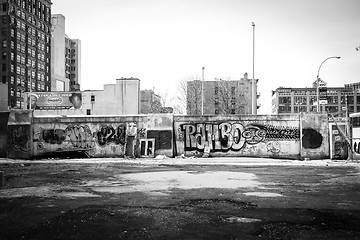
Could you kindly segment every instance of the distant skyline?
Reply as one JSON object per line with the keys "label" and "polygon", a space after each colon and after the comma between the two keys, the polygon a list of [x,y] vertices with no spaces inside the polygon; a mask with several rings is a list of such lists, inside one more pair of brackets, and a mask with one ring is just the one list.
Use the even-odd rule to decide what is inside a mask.
{"label": "distant skyline", "polygon": [[52,14],[63,14],[66,19],[66,34],[73,39],[80,39],[82,43],[82,69],[81,90],[103,89],[103,84],[114,84],[116,79],[123,77],[135,77],[141,79],[141,89],[154,89],[158,93],[163,94],[168,91],[170,96],[176,94],[179,82],[186,80],[201,79],[202,67],[205,67],[205,81],[220,78],[236,80],[242,78],[246,71],[252,79],[252,60],[253,34],[252,22],[256,23],[255,32],[255,78],[259,79],[258,90],[261,94],[259,114],[271,114],[271,91],[279,87],[311,87],[316,78],[318,69],[322,61],[331,56],[340,56],[342,59],[330,59],[321,68],[320,77],[332,87],[340,87],[348,83],[360,82],[360,52],[354,49],[360,45],[360,0],[354,0],[183,0],[105,0],[101,1],[85,0],[52,0]]}

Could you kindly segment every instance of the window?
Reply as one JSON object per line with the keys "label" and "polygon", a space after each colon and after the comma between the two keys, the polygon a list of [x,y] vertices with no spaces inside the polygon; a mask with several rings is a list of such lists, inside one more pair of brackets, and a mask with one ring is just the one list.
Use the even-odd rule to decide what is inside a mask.
{"label": "window", "polygon": [[231,94],[234,95],[235,95],[235,87],[231,87]]}
{"label": "window", "polygon": [[306,105],[307,100],[306,97],[300,96],[295,96],[294,99],[294,104],[299,105]]}
{"label": "window", "polygon": [[279,104],[291,104],[291,97],[279,97]]}
{"label": "window", "polygon": [[2,47],[6,48],[7,46],[7,40],[3,40],[2,43]]}
{"label": "window", "polygon": [[291,113],[291,106],[279,106],[279,113]]}
{"label": "window", "polygon": [[215,114],[219,114],[219,109],[215,109]]}
{"label": "window", "polygon": [[5,27],[3,28],[2,29],[2,35],[6,36],[7,34],[7,28]]}
{"label": "window", "polygon": [[338,96],[328,96],[328,104],[337,104],[338,102]]}
{"label": "window", "polygon": [[338,112],[338,106],[326,106],[326,111],[332,113],[334,113]]}
{"label": "window", "polygon": [[91,102],[95,102],[95,95],[91,95]]}
{"label": "window", "polygon": [[2,65],[2,71],[4,71],[5,72],[7,68],[6,69],[6,64],[4,62]]}
{"label": "window", "polygon": [[89,109],[86,110],[86,115],[91,115],[91,110]]}
{"label": "window", "polygon": [[7,52],[3,52],[2,55],[2,59],[6,59],[7,57]]}
{"label": "window", "polygon": [[214,90],[216,96],[217,95],[218,95],[219,88],[217,87],[215,87],[215,92]]}
{"label": "window", "polygon": [[2,3],[2,11],[5,12],[7,11],[7,3]]}
{"label": "window", "polygon": [[5,84],[7,80],[7,79],[6,75],[3,75],[2,78],[2,83]]}

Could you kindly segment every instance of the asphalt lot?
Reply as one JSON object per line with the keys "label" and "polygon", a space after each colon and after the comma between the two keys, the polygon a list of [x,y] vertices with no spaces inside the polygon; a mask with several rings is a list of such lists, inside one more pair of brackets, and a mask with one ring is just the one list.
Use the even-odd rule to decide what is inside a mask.
{"label": "asphalt lot", "polygon": [[328,160],[302,161],[249,158],[196,158],[120,159],[51,159],[31,161],[0,159],[0,171],[4,172],[5,183],[0,189],[0,239],[360,239],[360,163],[351,161],[334,161]]}

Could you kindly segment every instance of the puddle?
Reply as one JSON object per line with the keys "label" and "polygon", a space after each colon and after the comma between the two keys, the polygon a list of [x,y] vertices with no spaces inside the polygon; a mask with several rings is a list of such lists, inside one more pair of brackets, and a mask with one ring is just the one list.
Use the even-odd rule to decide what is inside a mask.
{"label": "puddle", "polygon": [[144,192],[149,192],[164,191],[174,189],[187,189],[210,188],[234,189],[239,188],[251,188],[259,186],[260,184],[255,175],[248,173],[224,171],[210,172],[178,171],[165,171],[163,172],[152,172],[128,174],[117,175],[113,178],[115,185],[110,181],[92,181],[84,183],[84,185],[90,187],[93,191],[100,192],[124,193],[137,191]]}
{"label": "puddle", "polygon": [[248,196],[264,197],[284,197],[284,195],[276,193],[266,192],[248,192],[246,193],[242,193]]}
{"label": "puddle", "polygon": [[239,217],[234,216],[230,217],[227,218],[223,220],[226,222],[231,223],[245,223],[260,222],[261,220],[262,219],[249,218]]}
{"label": "puddle", "polygon": [[78,198],[85,197],[83,198],[96,197],[102,197],[99,195],[94,194],[84,191],[79,191],[79,189],[65,189],[58,186],[51,186],[53,187],[45,186],[41,186],[37,187],[27,187],[21,188],[1,189],[0,192],[0,198],[7,198],[30,197],[49,197]]}

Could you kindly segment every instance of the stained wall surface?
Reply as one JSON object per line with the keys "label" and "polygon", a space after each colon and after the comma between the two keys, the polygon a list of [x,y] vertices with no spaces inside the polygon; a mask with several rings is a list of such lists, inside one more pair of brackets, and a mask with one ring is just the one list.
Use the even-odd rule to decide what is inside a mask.
{"label": "stained wall surface", "polygon": [[[160,114],[156,115],[116,116],[93,117],[79,116],[70,116],[34,117],[31,126],[30,122],[22,123],[13,120],[8,126],[9,136],[9,157],[16,158],[27,158],[43,156],[57,152],[83,152],[92,157],[138,157],[150,155],[160,155],[173,156],[172,141],[172,130],[173,116],[170,114]],[[155,144],[148,144],[149,140]]]}
{"label": "stained wall surface", "polygon": [[301,155],[303,158],[316,159],[326,159],[330,158],[329,130],[329,125],[328,118],[326,114],[308,114],[302,113],[300,122],[301,128]]}
{"label": "stained wall surface", "polygon": [[205,116],[175,116],[171,114],[138,115],[130,116],[39,116],[33,117],[31,111],[18,111],[12,110],[9,116],[8,129],[7,133],[8,157],[15,158],[26,158],[39,157],[58,152],[66,153],[77,152],[84,152],[90,157],[153,157],[159,155],[170,157],[181,156],[210,156],[285,158],[296,159],[302,159],[306,158],[317,159],[329,158],[329,126],[326,115],[319,114],[311,115],[306,114],[298,115],[261,115],[253,116],[249,115]]}
{"label": "stained wall surface", "polygon": [[212,156],[235,156],[258,157],[287,158],[300,159],[300,140],[299,115],[285,115],[273,116],[269,115],[259,116],[251,116],[247,115],[241,116],[230,116],[210,116],[198,117],[192,116],[174,117],[174,127],[176,146],[176,155],[191,155],[200,156],[205,152]]}

